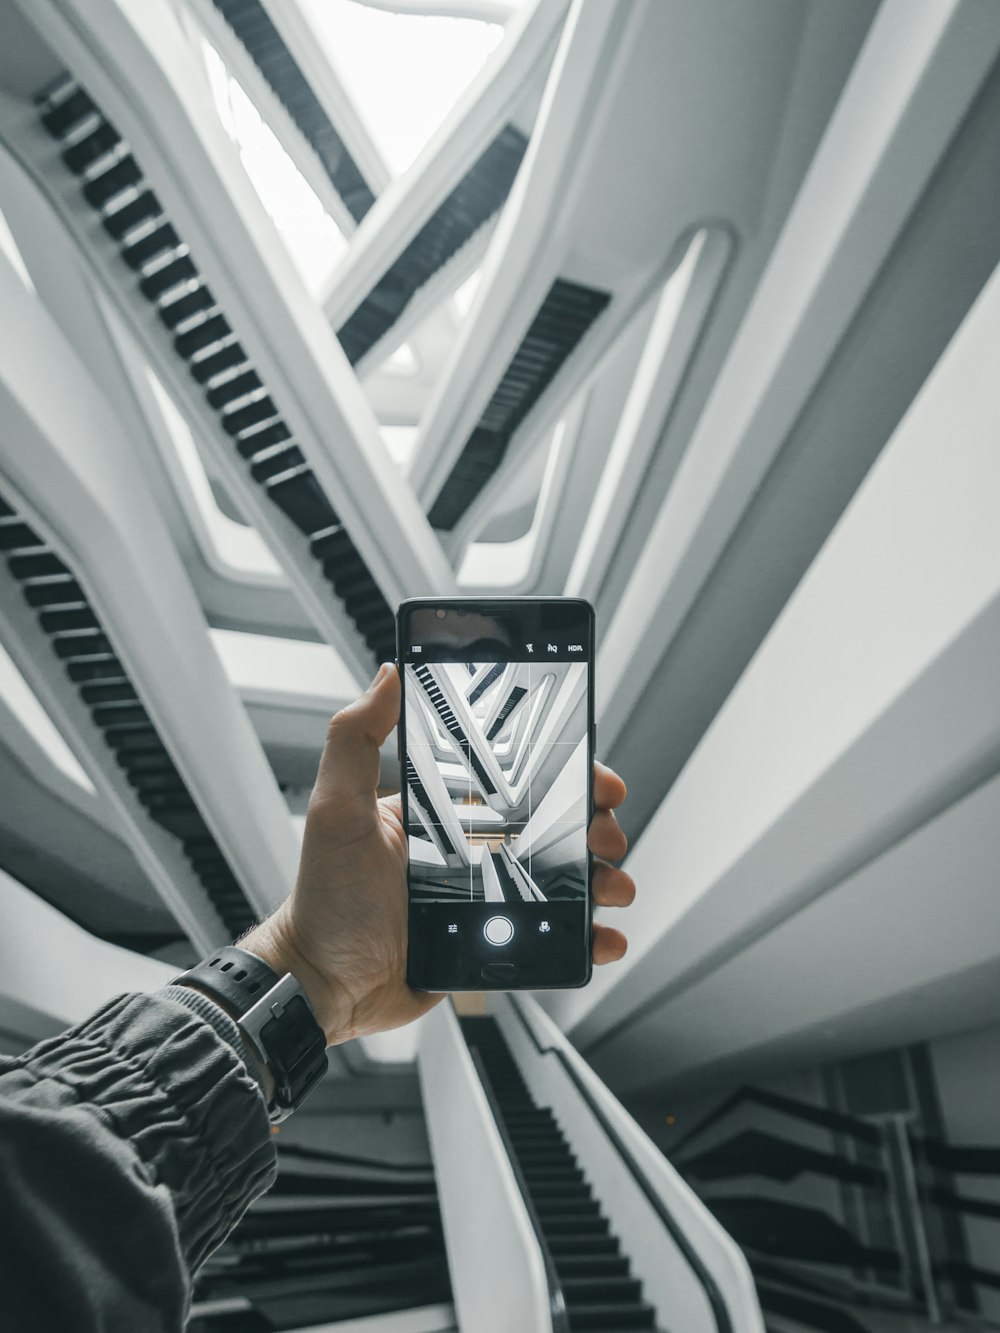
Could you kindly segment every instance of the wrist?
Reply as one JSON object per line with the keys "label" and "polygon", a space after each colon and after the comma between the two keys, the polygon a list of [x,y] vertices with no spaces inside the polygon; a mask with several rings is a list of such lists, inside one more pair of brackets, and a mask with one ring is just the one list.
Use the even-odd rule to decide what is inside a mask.
{"label": "wrist", "polygon": [[284,907],[274,913],[238,942],[239,947],[259,957],[280,976],[291,973],[306,995],[315,1017],[325,1035],[327,1046],[338,1044],[353,1036],[351,1018],[353,1007],[343,989],[327,977],[308,957],[298,941],[293,926],[286,918]]}

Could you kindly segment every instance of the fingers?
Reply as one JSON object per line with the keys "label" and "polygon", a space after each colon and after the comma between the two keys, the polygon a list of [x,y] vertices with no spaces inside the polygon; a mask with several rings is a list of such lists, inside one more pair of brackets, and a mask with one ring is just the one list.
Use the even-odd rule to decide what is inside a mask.
{"label": "fingers", "polygon": [[592,881],[592,889],[594,901],[598,906],[623,908],[631,905],[636,895],[636,887],[633,879],[628,873],[599,860],[595,863]]}
{"label": "fingers", "polygon": [[593,939],[592,952],[593,962],[597,965],[602,965],[618,961],[623,957],[627,949],[627,941],[625,936],[616,929],[595,923],[593,927]]}
{"label": "fingers", "polygon": [[616,772],[596,760],[594,766],[594,804],[596,809],[614,809],[621,805],[626,798],[627,790],[624,782]]}
{"label": "fingers", "polygon": [[322,799],[334,794],[341,800],[364,794],[372,795],[377,787],[380,767],[379,749],[398,721],[400,709],[400,681],[396,667],[388,662],[382,666],[370,686],[356,701],[339,711],[331,721],[316,783],[316,795]]}
{"label": "fingers", "polygon": [[588,830],[588,846],[594,854],[609,860],[619,860],[625,855],[628,845],[627,838],[613,814],[608,810],[599,811],[594,815]]}

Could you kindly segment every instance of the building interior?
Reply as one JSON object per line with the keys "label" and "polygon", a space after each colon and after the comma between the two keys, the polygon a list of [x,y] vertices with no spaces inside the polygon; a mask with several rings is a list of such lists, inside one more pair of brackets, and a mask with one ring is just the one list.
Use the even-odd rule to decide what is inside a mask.
{"label": "building interior", "polygon": [[[412,596],[573,595],[595,606],[597,754],[627,781],[628,955],[576,991],[456,996],[410,1027],[330,1049],[328,1076],[278,1136],[279,1180],[200,1272],[190,1333],[576,1333],[891,1333],[1000,1328],[1000,11],[995,0],[0,0],[0,1052],[17,1054],[124,991],[154,989],[276,907],[294,880],[307,804],[328,721],[395,652],[395,607]],[[400,788],[395,736],[383,748],[380,791]]]}

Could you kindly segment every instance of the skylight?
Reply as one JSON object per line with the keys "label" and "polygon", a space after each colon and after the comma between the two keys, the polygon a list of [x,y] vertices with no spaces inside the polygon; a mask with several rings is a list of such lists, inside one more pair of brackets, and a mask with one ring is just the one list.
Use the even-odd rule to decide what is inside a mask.
{"label": "skylight", "polygon": [[300,0],[340,80],[362,118],[393,176],[401,174],[410,166],[442,123],[503,37],[503,26],[475,19],[391,12],[351,0]]}
{"label": "skylight", "polygon": [[256,529],[235,521],[222,512],[218,506],[196,445],[186,422],[174,402],[152,370],[147,367],[146,374],[180,464],[187,492],[193,500],[202,535],[210,544],[217,561],[236,575],[251,576],[274,581],[283,577],[281,568]]}
{"label": "skylight", "polygon": [[203,52],[217,112],[228,134],[238,147],[243,166],[260,200],[274,223],[308,288],[314,296],[319,294],[346,248],[345,237],[270,128],[266,124],[241,85],[231,76],[218,52],[207,42],[203,42]]}
{"label": "skylight", "polygon": [[315,701],[323,706],[342,703],[355,697],[360,691],[360,686],[335,650],[326,644],[212,628],[210,634],[230,680],[238,689],[257,693],[301,696],[302,701]]}
{"label": "skylight", "polygon": [[0,695],[14,715],[51,761],[60,771],[83,789],[92,793],[96,790],[88,776],[5,649],[0,644]]}

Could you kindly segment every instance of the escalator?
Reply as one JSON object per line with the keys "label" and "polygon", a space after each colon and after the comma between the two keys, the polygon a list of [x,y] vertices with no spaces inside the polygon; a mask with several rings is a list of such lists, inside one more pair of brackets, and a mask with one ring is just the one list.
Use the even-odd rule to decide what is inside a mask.
{"label": "escalator", "polygon": [[360,223],[375,201],[375,194],[329,118],[323,106],[260,0],[213,0],[214,5],[241,43],[320,161],[334,188],[356,223]]}
{"label": "escalator", "polygon": [[223,432],[266,498],[291,522],[373,656],[381,661],[393,657],[395,648],[394,618],[385,598],[297,443],[287,422],[155,192],[151,188],[128,143],[71,75],[64,75],[37,98],[42,125],[61,146],[63,164],[79,179],[84,197],[124,262],[123,281],[130,269],[140,291],[168,335],[171,348],[203,391],[215,426]]}
{"label": "escalator", "polygon": [[499,210],[511,188],[527,146],[527,137],[511,124],[504,127],[373,286],[369,294],[338,329],[338,337],[349,360],[356,365],[385,336],[420,289],[455,256]]}
{"label": "escalator", "polygon": [[570,1333],[587,1330],[621,1333],[628,1329],[656,1329],[656,1311],[642,1299],[642,1284],[633,1276],[630,1263],[550,1108],[536,1104],[494,1018],[468,1016],[460,1021],[464,1036],[478,1058],[494,1098],[495,1110],[520,1172],[561,1287]]}
{"label": "escalator", "polygon": [[551,286],[444,483],[429,509],[429,520],[436,529],[449,531],[454,528],[503,462],[511,439],[611,298],[608,292],[558,278]]}
{"label": "escalator", "polygon": [[145,707],[112,640],[72,569],[14,507],[0,498],[0,555],[24,602],[31,609],[73,688],[86,708],[138,801],[151,818],[177,842],[220,918],[228,936],[236,938],[258,919]]}

